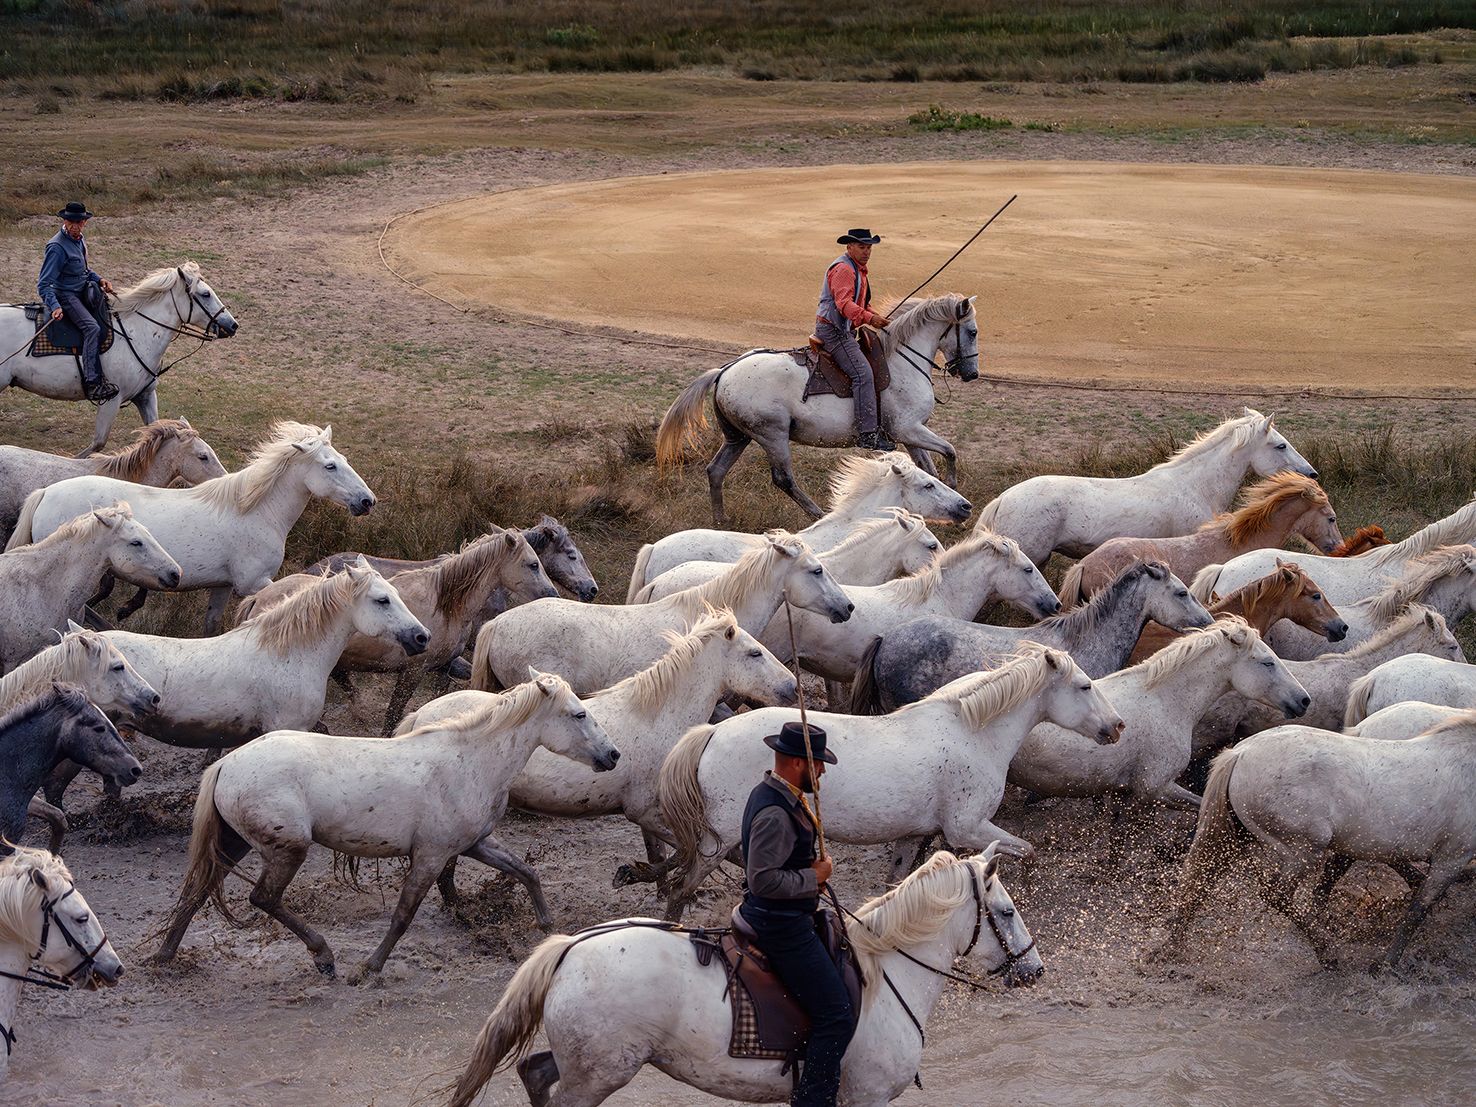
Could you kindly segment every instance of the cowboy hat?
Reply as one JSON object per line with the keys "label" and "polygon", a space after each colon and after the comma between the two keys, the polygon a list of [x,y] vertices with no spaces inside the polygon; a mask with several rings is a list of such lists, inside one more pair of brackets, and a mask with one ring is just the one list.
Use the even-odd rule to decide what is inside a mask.
{"label": "cowboy hat", "polygon": [[56,215],[61,219],[72,222],[82,222],[92,218],[94,214],[87,210],[85,204],[77,201],[71,201]]}
{"label": "cowboy hat", "polygon": [[[804,730],[799,722],[785,722],[779,733],[765,736],[763,742],[776,752],[789,756],[802,758],[806,757]],[[831,764],[837,764],[836,754],[826,749],[826,733],[822,728],[810,724],[809,731],[811,752],[815,760]]]}
{"label": "cowboy hat", "polygon": [[837,244],[869,244],[873,245],[881,241],[881,236],[872,234],[869,228],[853,228],[837,239]]}

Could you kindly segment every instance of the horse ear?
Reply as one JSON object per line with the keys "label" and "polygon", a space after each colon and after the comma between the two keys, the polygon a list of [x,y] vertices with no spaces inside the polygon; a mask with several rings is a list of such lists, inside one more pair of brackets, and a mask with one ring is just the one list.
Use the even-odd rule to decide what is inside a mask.
{"label": "horse ear", "polygon": [[731,641],[736,637],[737,629],[736,624],[730,624],[726,629],[724,635],[725,639]]}
{"label": "horse ear", "polygon": [[30,871],[30,877],[32,881],[41,891],[46,892],[50,891],[48,879],[42,870],[38,868],[32,868]]}
{"label": "horse ear", "polygon": [[1427,610],[1424,617],[1426,626],[1432,630],[1436,628],[1434,612],[1430,610]]}
{"label": "horse ear", "polygon": [[1157,580],[1162,580],[1166,579],[1168,572],[1167,567],[1159,562],[1151,561],[1145,563],[1145,570],[1152,579]]}
{"label": "horse ear", "polygon": [[190,423],[187,418],[181,416],[178,421],[185,427],[193,429]]}
{"label": "horse ear", "polygon": [[502,536],[506,547],[510,550],[516,547],[517,543],[517,538],[512,531],[504,531]]}
{"label": "horse ear", "polygon": [[331,443],[333,430],[333,429],[330,423],[329,425],[325,426],[322,433],[322,441],[326,444]]}
{"label": "horse ear", "polygon": [[72,633],[79,632],[85,629],[84,627],[80,625],[72,619],[68,617],[67,622],[67,632]]}
{"label": "horse ear", "polygon": [[981,856],[981,860],[985,863],[983,875],[986,881],[994,877],[998,870],[1000,862],[1000,855],[998,851],[999,841],[995,839],[985,850]]}
{"label": "horse ear", "polygon": [[961,321],[966,318],[970,310],[972,303],[972,298],[961,300],[956,309],[956,318]]}
{"label": "horse ear", "polygon": [[94,517],[105,526],[111,528],[115,526],[117,521],[116,516],[104,514],[101,510],[93,510]]}
{"label": "horse ear", "polygon": [[902,475],[905,471],[903,466],[899,462],[893,461],[891,465],[892,472],[896,475]]}

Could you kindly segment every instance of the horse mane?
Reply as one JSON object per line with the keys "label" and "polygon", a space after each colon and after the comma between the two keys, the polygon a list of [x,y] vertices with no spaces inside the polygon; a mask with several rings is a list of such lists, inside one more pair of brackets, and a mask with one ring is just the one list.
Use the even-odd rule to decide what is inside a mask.
{"label": "horse mane", "polygon": [[[1311,583],[1311,577],[1295,562],[1282,561],[1277,569],[1241,587],[1214,605],[1215,610],[1223,610],[1237,600],[1247,616],[1259,606],[1279,601],[1285,594],[1299,590],[1305,583]],[[1282,570],[1291,570],[1293,574],[1289,579]]]}
{"label": "horse mane", "polygon": [[77,710],[90,703],[81,687],[70,683],[54,682],[33,697],[22,701],[0,715],[0,733],[62,704]]}
{"label": "horse mane", "polygon": [[[507,561],[519,555],[525,540],[518,530],[490,532],[464,543],[456,552],[420,569],[410,570],[397,576],[425,576],[433,579],[436,612],[451,620],[459,618],[474,601],[480,606],[491,588],[491,584]],[[510,549],[502,539],[504,534],[516,535],[517,541]]]}
{"label": "horse mane", "polygon": [[1316,481],[1300,474],[1281,472],[1250,486],[1243,495],[1241,505],[1231,512],[1218,515],[1201,526],[1198,530],[1221,530],[1229,541],[1236,546],[1246,545],[1269,528],[1277,512],[1291,500],[1301,497],[1315,504],[1329,505],[1329,497]]}
{"label": "horse mane", "polygon": [[140,428],[135,434],[133,442],[118,452],[101,456],[97,475],[128,481],[135,481],[144,474],[163,446],[171,440],[189,441],[199,438],[198,432],[181,420],[163,419]]}
{"label": "horse mane", "polygon": [[296,645],[321,639],[348,606],[361,596],[371,583],[371,573],[346,570],[335,574],[326,574],[261,613],[257,614],[230,633],[243,632],[252,633],[263,648],[284,657]]}
{"label": "horse mane", "polygon": [[1441,581],[1467,568],[1469,563],[1476,558],[1476,545],[1456,545],[1443,547],[1414,560],[1404,576],[1390,583],[1367,601],[1369,613],[1376,623],[1386,622],[1398,615],[1408,604],[1422,600],[1432,587]]}
{"label": "horse mane", "polygon": [[1402,541],[1369,552],[1370,563],[1381,566],[1395,560],[1406,560],[1420,557],[1437,549],[1452,544],[1452,539],[1469,538],[1476,527],[1476,496],[1446,518],[1433,522]]}
{"label": "horse mane", "polygon": [[1145,678],[1144,687],[1148,690],[1155,689],[1180,670],[1225,641],[1242,650],[1260,637],[1242,617],[1222,613],[1210,627],[1190,630],[1132,669],[1142,671]]}
{"label": "horse mane", "polygon": [[485,700],[455,716],[423,724],[396,737],[398,741],[435,732],[461,734],[474,730],[500,730],[522,725],[530,720],[548,698],[540,687],[539,680],[550,679],[566,690],[573,691],[564,679],[553,674],[544,674],[537,680],[531,680]]}
{"label": "horse mane", "polygon": [[887,589],[889,597],[900,606],[915,606],[924,602],[932,595],[942,577],[943,572],[986,548],[1011,559],[1020,549],[1014,539],[980,528],[968,537],[943,551],[930,566],[910,576],[897,579],[880,586]]}
{"label": "horse mane", "polygon": [[1234,447],[1239,448],[1248,444],[1253,433],[1262,428],[1269,429],[1275,424],[1271,418],[1247,407],[1241,416],[1230,418],[1200,434],[1153,469],[1176,465],[1195,459],[1222,444],[1227,438],[1232,440]]}
{"label": "horse mane", "polygon": [[18,943],[30,950],[40,944],[42,925],[40,910],[45,894],[32,878],[32,873],[37,871],[54,880],[58,887],[74,883],[72,875],[62,859],[45,850],[12,845],[12,854],[0,858],[0,941]]}
{"label": "horse mane", "polygon": [[[855,915],[861,925],[850,927],[848,935],[857,952],[864,978],[873,982],[881,979],[880,959],[899,948],[924,942],[936,936],[947,923],[951,913],[964,903],[970,896],[965,879],[978,879],[972,868],[974,861],[959,858],[945,850],[939,850],[898,884],[863,904]],[[881,990],[873,986],[864,990],[863,1004]]]}
{"label": "horse mane", "polygon": [[1125,596],[1135,583],[1149,572],[1149,566],[1153,566],[1168,574],[1168,567],[1159,561],[1137,561],[1123,569],[1108,585],[1100,589],[1085,603],[1039,622],[1037,629],[1057,631],[1075,640],[1093,633],[1114,614]]}
{"label": "horse mane", "polygon": [[[562,544],[566,541],[572,542],[572,536],[567,527],[558,520],[545,513],[530,527],[521,532],[535,553],[540,553],[551,544]],[[492,526],[491,530],[501,529]]]}
{"label": "horse mane", "polygon": [[1391,643],[1406,636],[1419,625],[1423,625],[1427,616],[1433,617],[1436,636],[1444,635],[1448,628],[1445,619],[1439,612],[1428,606],[1417,602],[1410,602],[1390,616],[1387,623],[1367,639],[1344,653],[1328,653],[1320,656],[1334,658],[1362,658],[1383,650]]}
{"label": "horse mane", "polygon": [[684,634],[668,629],[662,636],[669,648],[654,664],[585,699],[595,699],[629,691],[634,708],[644,714],[652,715],[664,707],[675,691],[681,688],[685,677],[709,642],[737,626],[733,613],[727,609],[711,609]]}
{"label": "horse mane", "polygon": [[1354,556],[1391,544],[1380,525],[1368,525],[1360,528],[1330,552],[1327,556],[1340,558]]}
{"label": "horse mane", "polygon": [[37,542],[18,547],[4,556],[25,555],[33,552],[48,551],[61,544],[76,540],[83,541],[90,540],[107,527],[106,519],[125,520],[134,518],[131,506],[125,501],[118,501],[105,507],[88,510],[62,524],[53,532]]}
{"label": "horse mane", "polygon": [[192,495],[216,508],[224,510],[233,507],[242,512],[249,512],[261,503],[302,452],[297,449],[297,444],[313,439],[314,445],[331,442],[331,432],[317,426],[289,421],[278,421],[271,425],[268,438],[259,443],[245,466],[236,472],[207,480],[189,490]]}
{"label": "horse mane", "polygon": [[898,347],[910,339],[924,324],[951,321],[957,318],[958,304],[968,298],[958,293],[946,293],[941,295],[914,302],[902,302],[892,308],[892,312],[901,311],[888,327],[880,331],[881,348],[887,356],[891,356]]}
{"label": "horse mane", "polygon": [[963,722],[972,729],[979,730],[1042,689],[1052,673],[1075,665],[1069,655],[1062,651],[1026,640],[1015,654],[1006,658],[996,668],[966,675],[946,684],[927,697],[898,709],[897,714],[918,710],[929,704],[952,703],[957,705]]}
{"label": "horse mane", "polygon": [[912,465],[911,459],[898,450],[875,457],[851,455],[840,460],[829,481],[829,513],[834,513],[868,493],[883,480],[893,464]]}
{"label": "horse mane", "polygon": [[673,594],[657,602],[681,614],[689,624],[694,623],[710,608],[736,609],[745,603],[763,580],[768,577],[777,559],[786,556],[800,557],[811,551],[803,539],[782,530],[770,530],[765,537],[769,540],[747,552],[727,570],[710,580]]}
{"label": "horse mane", "polygon": [[925,523],[922,517],[898,507],[890,507],[882,510],[877,517],[866,521],[852,531],[839,543],[819,556],[822,561],[827,561],[836,555],[853,551],[856,547],[873,543],[879,537],[901,524],[909,536],[915,534]]}
{"label": "horse mane", "polygon": [[96,636],[96,632],[84,629],[65,634],[58,643],[42,650],[7,674],[0,678],[0,712],[10,711],[27,699],[38,694],[52,682],[73,682],[80,677],[86,654],[88,636]]}
{"label": "horse mane", "polygon": [[118,310],[136,309],[144,306],[172,289],[180,281],[179,270],[183,271],[188,278],[199,279],[201,273],[197,262],[187,261],[178,267],[170,266],[155,269],[134,285],[115,295]]}

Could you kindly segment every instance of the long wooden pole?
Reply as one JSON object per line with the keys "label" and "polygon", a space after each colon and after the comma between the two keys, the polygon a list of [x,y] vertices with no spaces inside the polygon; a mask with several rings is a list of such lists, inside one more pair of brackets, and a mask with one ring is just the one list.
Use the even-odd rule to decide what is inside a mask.
{"label": "long wooden pole", "polygon": [[783,597],[791,646],[792,659],[796,678],[797,696],[809,775],[814,797],[814,809],[819,857],[824,858],[827,854],[820,805],[820,778],[816,771],[806,706],[791,609],[786,592]]}
{"label": "long wooden pole", "polygon": [[1018,194],[1010,197],[988,220],[933,273],[910,293],[896,303],[904,303],[909,300],[929,284],[940,274],[986,230],[989,225],[1016,199]]}

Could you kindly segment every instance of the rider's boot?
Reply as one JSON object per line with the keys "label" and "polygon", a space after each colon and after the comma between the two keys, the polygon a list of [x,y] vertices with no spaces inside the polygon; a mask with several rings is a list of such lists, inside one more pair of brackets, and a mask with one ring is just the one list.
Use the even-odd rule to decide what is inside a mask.
{"label": "rider's boot", "polygon": [[103,404],[118,394],[118,388],[102,374],[100,366],[89,366],[84,362],[81,369],[84,391],[88,399],[95,404]]}
{"label": "rider's boot", "polygon": [[862,432],[858,435],[857,444],[862,449],[874,450],[888,452],[896,449],[896,443],[885,431],[879,429],[871,431]]}

